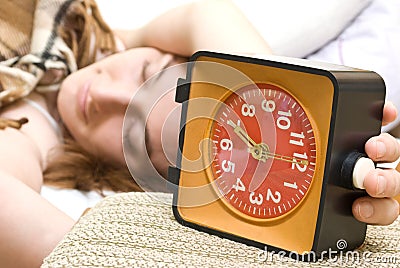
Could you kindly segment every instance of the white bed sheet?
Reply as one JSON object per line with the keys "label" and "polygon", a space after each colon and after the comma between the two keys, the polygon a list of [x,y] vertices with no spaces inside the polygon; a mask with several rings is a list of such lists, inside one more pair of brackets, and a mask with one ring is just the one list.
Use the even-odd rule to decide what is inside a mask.
{"label": "white bed sheet", "polygon": [[[94,191],[87,192],[70,189],[61,189],[48,186],[43,186],[42,188],[41,195],[49,201],[55,206],[61,210],[75,220],[78,220],[83,213],[86,209],[94,206],[94,205],[105,197]],[[106,191],[105,196],[114,194],[114,192],[110,191]]]}
{"label": "white bed sheet", "polygon": [[[308,55],[310,59],[342,64],[377,71],[385,80],[388,91],[388,99],[393,101],[398,108],[400,108],[400,82],[398,78],[400,71],[400,0],[374,0],[369,6],[370,0],[344,0],[328,1],[314,0],[294,1],[290,3],[297,3],[294,13],[286,9],[288,5],[287,0],[277,1],[273,0],[257,1],[234,0],[279,55],[302,57]],[[170,8],[189,1],[181,0],[166,1],[160,0],[137,1],[115,0],[97,0],[106,21],[114,28],[120,28],[139,27],[152,18]],[[42,190],[42,195],[57,207],[75,219],[79,218],[85,209],[92,206],[103,198],[95,192],[81,192],[76,190],[60,189],[44,186]],[[272,4],[277,4],[282,10],[285,20],[279,21],[279,12],[268,12]],[[315,14],[315,6],[323,2],[327,9]],[[295,34],[299,42],[295,42],[297,47],[293,49],[293,34],[300,30],[304,30],[301,35]],[[311,54],[323,44],[328,44],[316,52]],[[353,19],[361,10],[362,12],[353,22]],[[347,29],[342,32],[343,28],[348,25]],[[302,18],[309,18],[303,22]],[[112,195],[112,191],[105,194]],[[302,16],[294,16],[298,13]],[[337,24],[337,20],[343,22]]]}

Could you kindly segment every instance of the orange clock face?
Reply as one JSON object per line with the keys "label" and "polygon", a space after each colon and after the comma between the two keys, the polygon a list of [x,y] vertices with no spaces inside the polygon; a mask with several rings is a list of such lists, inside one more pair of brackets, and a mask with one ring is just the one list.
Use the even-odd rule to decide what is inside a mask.
{"label": "orange clock face", "polygon": [[224,200],[232,210],[244,217],[261,220],[270,220],[279,218],[293,211],[302,201],[311,187],[315,170],[316,152],[316,146],[312,125],[305,111],[299,102],[284,89],[272,84],[256,84],[242,87],[229,95],[217,109],[209,134],[212,141],[211,158],[211,177]]}

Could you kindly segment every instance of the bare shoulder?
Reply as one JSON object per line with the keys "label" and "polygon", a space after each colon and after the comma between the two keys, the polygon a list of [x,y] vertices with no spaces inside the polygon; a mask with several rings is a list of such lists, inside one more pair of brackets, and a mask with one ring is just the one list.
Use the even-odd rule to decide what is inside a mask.
{"label": "bare shoulder", "polygon": [[54,128],[46,117],[47,106],[44,98],[38,94],[34,94],[26,101],[20,101],[5,108],[0,111],[0,116],[5,118],[18,119],[22,117],[28,118],[29,122],[23,126],[20,130],[9,128],[0,131],[0,146],[1,150],[0,159],[0,170],[9,174],[19,179],[36,190],[39,190],[42,183],[42,172],[46,165],[46,160],[49,150],[59,143],[59,139]]}

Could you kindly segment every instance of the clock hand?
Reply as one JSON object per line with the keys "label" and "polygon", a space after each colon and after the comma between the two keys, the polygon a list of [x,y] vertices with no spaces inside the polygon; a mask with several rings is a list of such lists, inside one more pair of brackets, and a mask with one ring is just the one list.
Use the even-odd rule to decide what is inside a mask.
{"label": "clock hand", "polygon": [[229,125],[233,127],[234,131],[244,143],[246,143],[249,148],[251,148],[257,145],[251,137],[239,126],[235,124],[232,120],[228,120],[227,123]]}
{"label": "clock hand", "polygon": [[264,143],[259,143],[261,144],[257,144],[251,148],[250,147],[250,151],[255,159],[260,160],[264,162],[269,158],[272,158],[292,163],[296,163],[304,165],[308,165],[308,161],[303,159],[298,159],[294,157],[277,154],[273,153],[269,151],[269,147]]}
{"label": "clock hand", "polygon": [[267,158],[273,158],[279,160],[285,161],[287,162],[296,163],[304,165],[308,165],[308,161],[306,160],[300,160],[294,157],[287,156],[271,153],[267,153]]}
{"label": "clock hand", "polygon": [[232,120],[227,120],[227,124],[233,127],[234,131],[239,137],[240,139],[248,145],[249,151],[256,160],[260,160],[266,163],[266,159],[271,158],[288,162],[292,163],[296,163],[304,165],[308,165],[308,161],[301,159],[301,160],[294,157],[286,156],[278,154],[271,153],[268,146],[264,143],[257,144],[241,127],[235,124]]}

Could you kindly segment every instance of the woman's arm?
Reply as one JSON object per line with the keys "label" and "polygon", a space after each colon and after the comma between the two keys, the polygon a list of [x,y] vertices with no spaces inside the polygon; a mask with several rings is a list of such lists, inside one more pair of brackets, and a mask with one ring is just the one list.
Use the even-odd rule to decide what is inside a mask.
{"label": "woman's arm", "polygon": [[[2,110],[0,116],[8,118],[19,118],[28,115],[29,122],[19,130],[8,128],[0,131],[0,242],[0,267],[38,267],[46,255],[48,255],[62,237],[73,226],[74,221],[39,195],[43,177],[42,172],[46,164],[47,152],[58,142],[57,137],[52,127],[44,116],[33,107],[21,101]],[[35,100],[40,103],[40,99]]]}
{"label": "woman's arm", "polygon": [[[1,150],[0,159],[0,171],[5,172],[13,176],[39,193],[42,183],[42,173],[46,165],[46,160],[49,150],[60,142],[53,127],[41,112],[37,109],[29,104],[24,100],[22,100],[1,110],[0,117],[16,119],[23,117],[27,117],[29,122],[23,125],[19,130],[11,128],[0,130],[0,146]],[[43,97],[35,93],[25,98],[46,110],[46,105]]]}
{"label": "woman's arm", "polygon": [[225,0],[206,0],[204,1],[194,2],[174,8],[158,17],[139,29],[133,30],[116,31],[117,36],[123,41],[127,48],[146,46],[154,47],[183,56],[189,56],[199,50],[209,50],[238,53],[246,53],[269,54],[271,53],[269,46],[248,20],[232,2]]}
{"label": "woman's arm", "polygon": [[[72,228],[74,221],[47,201],[38,193],[14,176],[4,172],[0,168],[0,263],[0,267],[39,267],[43,260],[53,249],[66,233]],[[13,165],[22,165],[23,163],[17,159]]]}

